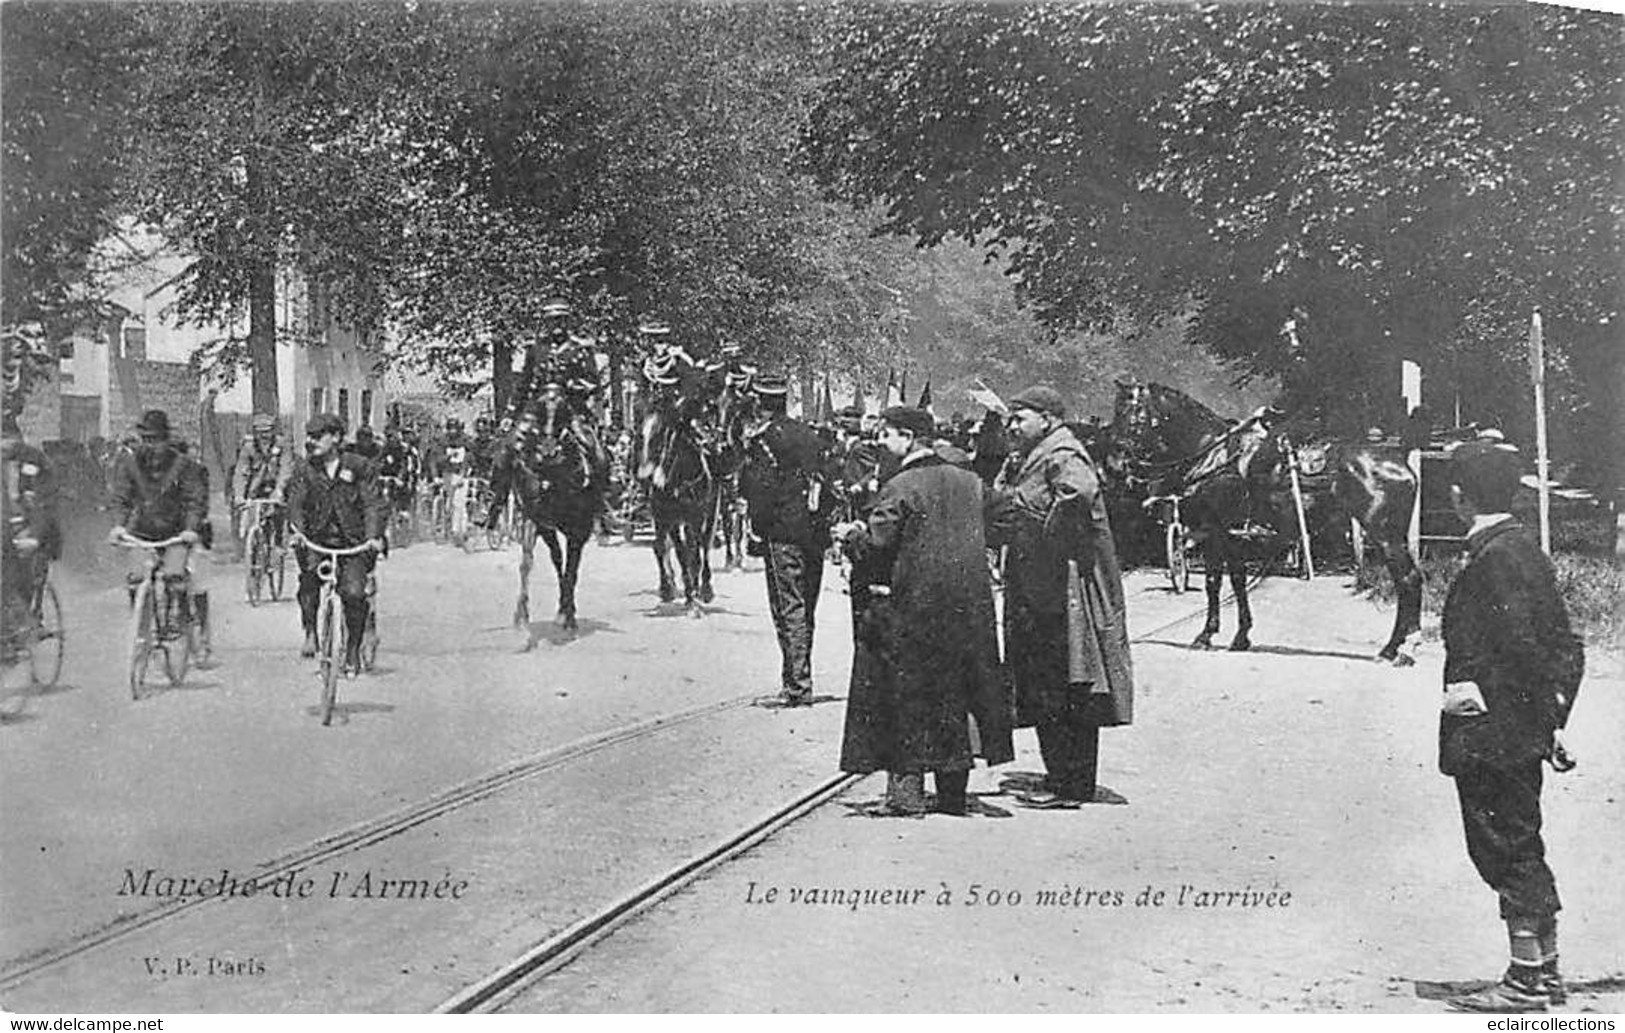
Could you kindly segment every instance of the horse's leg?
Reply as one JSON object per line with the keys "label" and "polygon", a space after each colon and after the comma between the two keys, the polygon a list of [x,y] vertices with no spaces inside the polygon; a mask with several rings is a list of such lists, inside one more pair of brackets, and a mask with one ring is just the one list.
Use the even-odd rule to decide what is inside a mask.
{"label": "horse's leg", "polygon": [[1213,527],[1208,530],[1203,543],[1207,608],[1206,621],[1202,630],[1192,642],[1193,648],[1212,649],[1212,637],[1220,631],[1220,603],[1225,563],[1225,551],[1224,547],[1225,531],[1224,527]]}
{"label": "horse's leg", "polygon": [[534,521],[526,521],[521,536],[521,558],[519,568],[519,594],[514,611],[513,622],[515,628],[522,628],[528,626],[529,620],[528,595],[528,580],[534,563],[534,551],[537,531]]}
{"label": "horse's leg", "polygon": [[719,522],[717,513],[721,498],[719,494],[713,494],[711,503],[705,511],[698,558],[699,598],[702,603],[711,603],[715,597],[712,581],[711,556],[714,539]]}
{"label": "horse's leg", "polygon": [[1379,652],[1377,659],[1389,661],[1398,666],[1408,666],[1414,663],[1414,658],[1403,650],[1406,640],[1414,633],[1420,631],[1423,587],[1423,576],[1409,549],[1406,541],[1386,538],[1380,543],[1386,568],[1396,588],[1397,602],[1395,623],[1389,640]]}
{"label": "horse's leg", "polygon": [[659,576],[659,597],[662,604],[673,601],[675,594],[672,573],[669,566],[668,551],[674,534],[674,530],[669,518],[656,511],[653,514],[654,536],[652,547],[657,564]]}
{"label": "horse's leg", "polygon": [[683,584],[684,604],[690,615],[696,617],[704,615],[697,598],[700,592],[700,557],[705,549],[703,519],[698,513],[688,512],[679,523],[678,537],[680,542],[678,552]]}
{"label": "horse's leg", "polygon": [[1227,561],[1232,589],[1235,595],[1238,613],[1238,629],[1229,647],[1230,651],[1247,651],[1251,645],[1249,634],[1252,623],[1248,590],[1247,566],[1241,543],[1227,542],[1229,557]]}

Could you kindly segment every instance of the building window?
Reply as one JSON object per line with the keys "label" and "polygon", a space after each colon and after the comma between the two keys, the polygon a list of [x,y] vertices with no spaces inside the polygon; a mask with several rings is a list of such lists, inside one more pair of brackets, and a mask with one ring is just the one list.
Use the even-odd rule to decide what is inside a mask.
{"label": "building window", "polygon": [[147,356],[146,351],[146,336],[144,327],[125,327],[123,331],[123,354],[125,358],[135,360],[145,360]]}
{"label": "building window", "polygon": [[309,416],[314,416],[325,411],[324,405],[325,401],[325,389],[321,387],[314,387],[310,389],[310,403]]}
{"label": "building window", "polygon": [[351,425],[349,405],[349,390],[346,388],[340,388],[337,393],[337,414],[344,422],[347,428]]}
{"label": "building window", "polygon": [[361,426],[372,426],[373,391],[369,389],[363,389],[360,396],[361,400],[360,404],[359,421]]}

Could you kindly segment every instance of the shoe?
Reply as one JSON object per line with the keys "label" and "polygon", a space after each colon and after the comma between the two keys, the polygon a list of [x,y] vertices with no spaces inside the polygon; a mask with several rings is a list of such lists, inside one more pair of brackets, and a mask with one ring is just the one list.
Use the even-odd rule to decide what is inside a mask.
{"label": "shoe", "polygon": [[343,669],[353,674],[359,674],[361,670],[361,654],[359,644],[351,643],[346,650]]}
{"label": "shoe", "polygon": [[810,707],[812,703],[811,693],[788,693],[782,692],[776,695],[760,697],[753,702],[754,706],[770,709],[784,709],[802,707]]}
{"label": "shoe", "polygon": [[1457,995],[1447,999],[1447,1006],[1458,1011],[1481,1013],[1518,1013],[1545,1012],[1552,1001],[1541,976],[1532,984],[1526,984],[1509,970],[1499,983],[1479,991]]}
{"label": "shoe", "polygon": [[308,632],[305,636],[304,642],[301,648],[300,656],[306,658],[311,658],[316,656],[319,650],[319,645],[317,637],[314,632]]}
{"label": "shoe", "polygon": [[1546,993],[1552,1005],[1556,1006],[1565,1004],[1567,1000],[1566,985],[1553,960],[1542,964],[1540,986]]}
{"label": "shoe", "polygon": [[1027,809],[1042,810],[1068,810],[1081,808],[1082,801],[1059,795],[1049,791],[1039,790],[1038,791],[1018,792],[1013,794],[1016,804]]}

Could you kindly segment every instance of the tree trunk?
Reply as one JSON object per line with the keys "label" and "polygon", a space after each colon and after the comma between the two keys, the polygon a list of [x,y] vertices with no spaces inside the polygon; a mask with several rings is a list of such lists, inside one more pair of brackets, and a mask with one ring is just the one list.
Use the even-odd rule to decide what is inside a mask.
{"label": "tree trunk", "polygon": [[500,333],[493,338],[493,412],[500,418],[506,411],[513,394],[515,377],[513,366],[514,345],[512,338]]}
{"label": "tree trunk", "polygon": [[[249,276],[249,329],[248,346],[250,354],[252,409],[255,414],[280,415],[280,407],[276,349],[276,287],[275,242],[271,241],[256,250]],[[265,227],[273,224],[262,176],[255,161],[250,160],[246,167],[250,226]]]}
{"label": "tree trunk", "polygon": [[805,421],[811,422],[815,416],[814,389],[812,367],[809,359],[804,355],[798,359],[798,373],[800,384],[801,410],[801,418]]}

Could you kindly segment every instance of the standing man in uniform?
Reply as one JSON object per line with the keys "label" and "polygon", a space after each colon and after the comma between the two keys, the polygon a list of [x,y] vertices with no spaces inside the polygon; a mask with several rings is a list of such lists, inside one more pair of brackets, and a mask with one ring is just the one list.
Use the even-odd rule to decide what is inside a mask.
{"label": "standing man in uniform", "polygon": [[840,761],[841,770],[856,773],[888,771],[888,790],[874,816],[914,816],[925,812],[924,772],[934,773],[938,811],[966,815],[968,773],[974,762],[969,719],[975,717],[983,755],[991,765],[1013,760],[1010,717],[999,660],[993,598],[985,561],[984,488],[978,476],[947,462],[932,446],[933,420],[927,411],[899,405],[881,413],[880,442],[901,464],[881,489],[867,519],[838,524],[831,532],[865,577],[870,598],[856,621],[853,668]]}
{"label": "standing man in uniform", "polygon": [[1510,511],[1522,471],[1517,450],[1499,441],[1482,440],[1457,447],[1450,462],[1452,504],[1467,527],[1467,564],[1449,590],[1442,617],[1445,657],[1439,738],[1439,767],[1455,780],[1469,857],[1483,880],[1496,892],[1509,939],[1510,964],[1499,985],[1449,999],[1452,1009],[1473,1012],[1540,1012],[1567,999],[1558,966],[1557,913],[1561,906],[1541,835],[1543,761],[1561,773],[1575,767],[1562,736],[1584,672],[1584,647],[1571,628],[1552,563]]}
{"label": "standing man in uniform", "polygon": [[341,451],[345,423],[336,414],[326,413],[313,417],[307,425],[307,457],[298,463],[288,486],[289,521],[300,567],[298,594],[305,640],[300,655],[314,657],[318,651],[317,622],[321,583],[318,568],[325,557],[301,546],[307,541],[332,549],[344,549],[367,542],[373,550],[338,558],[338,588],[348,632],[345,668],[360,671],[360,648],[367,612],[367,579],[385,546],[386,506],[378,490],[371,462],[353,453]]}
{"label": "standing man in uniform", "polygon": [[762,423],[748,432],[747,456],[740,474],[740,491],[748,505],[752,539],[751,554],[764,557],[769,601],[782,658],[780,694],[757,701],[765,707],[811,706],[813,695],[811,660],[815,613],[820,589],[833,493],[828,490],[823,452],[816,434],[802,422],[787,416],[788,382],[782,374],[758,375],[753,386]]}
{"label": "standing man in uniform", "polygon": [[1046,773],[1043,786],[1016,795],[1022,805],[1041,809],[1072,808],[1088,802],[1125,802],[1101,792],[1097,780],[1100,727],[1130,724],[1132,716],[1132,675],[1126,631],[1124,597],[1104,500],[1095,468],[1080,442],[1065,425],[1065,403],[1053,387],[1030,386],[1010,400],[1008,424],[1016,447],[994,484],[988,544],[1005,547],[1005,654],[1015,684],[1018,727],[1035,726]]}

